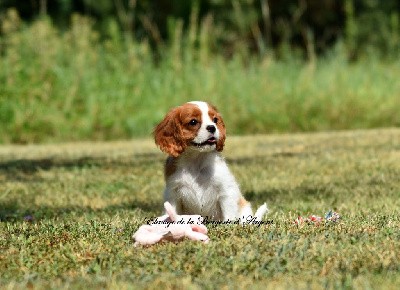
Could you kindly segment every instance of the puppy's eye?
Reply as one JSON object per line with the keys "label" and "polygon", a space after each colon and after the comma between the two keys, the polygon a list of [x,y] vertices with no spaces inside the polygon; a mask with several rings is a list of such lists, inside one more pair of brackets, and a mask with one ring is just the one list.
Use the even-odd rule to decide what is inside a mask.
{"label": "puppy's eye", "polygon": [[192,119],[189,123],[189,125],[194,126],[198,124],[198,121],[196,119]]}
{"label": "puppy's eye", "polygon": [[216,125],[218,123],[218,119],[219,118],[215,117],[214,116],[213,121]]}

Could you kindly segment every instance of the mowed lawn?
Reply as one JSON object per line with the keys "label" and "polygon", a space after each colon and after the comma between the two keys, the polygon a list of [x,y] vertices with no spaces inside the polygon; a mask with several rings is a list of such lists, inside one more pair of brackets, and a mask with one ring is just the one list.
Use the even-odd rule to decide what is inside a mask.
{"label": "mowed lawn", "polygon": [[[155,289],[218,288],[225,285],[229,288],[311,289],[316,288],[396,289],[400,283],[400,129],[375,130],[286,135],[228,137],[224,154],[246,197],[256,206],[266,201],[270,209],[268,217],[272,224],[260,226],[209,225],[210,244],[206,245],[190,241],[159,244],[149,248],[134,247],[131,236],[147,217],[153,217],[161,213],[162,201],[164,156],[156,147],[151,139],[102,143],[76,143],[56,145],[0,146],[0,288],[26,288],[133,289],[145,287]],[[298,226],[294,222],[297,216],[322,215],[330,209],[337,211],[342,217],[340,222]]]}

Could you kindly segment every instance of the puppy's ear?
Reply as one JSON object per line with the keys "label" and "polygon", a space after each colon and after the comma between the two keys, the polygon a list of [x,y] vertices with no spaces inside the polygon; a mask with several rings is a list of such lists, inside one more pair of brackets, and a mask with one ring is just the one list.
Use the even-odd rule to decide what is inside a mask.
{"label": "puppy's ear", "polygon": [[154,130],[154,134],[155,142],[160,149],[164,152],[172,156],[176,157],[183,152],[186,146],[184,140],[182,140],[182,130],[179,117],[180,109],[179,107],[170,111],[163,120],[158,124]]}
{"label": "puppy's ear", "polygon": [[[218,121],[217,125],[220,135],[219,139],[216,145],[216,150],[220,152],[223,150],[226,137],[226,129],[222,116],[218,113],[217,115]],[[215,108],[214,106],[215,110],[218,110]]]}

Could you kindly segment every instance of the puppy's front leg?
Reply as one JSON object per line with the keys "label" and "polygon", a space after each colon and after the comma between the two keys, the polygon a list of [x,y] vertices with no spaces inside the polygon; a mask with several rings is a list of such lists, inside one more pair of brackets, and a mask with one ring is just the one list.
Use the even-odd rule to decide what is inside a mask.
{"label": "puppy's front leg", "polygon": [[222,213],[222,217],[224,221],[235,221],[239,216],[239,206],[237,200],[237,199],[232,196],[222,196],[219,201]]}
{"label": "puppy's front leg", "polygon": [[178,215],[181,214],[183,214],[183,210],[182,203],[179,197],[175,194],[171,194],[171,192],[167,187],[164,191],[164,202],[168,201],[172,206],[175,210]]}

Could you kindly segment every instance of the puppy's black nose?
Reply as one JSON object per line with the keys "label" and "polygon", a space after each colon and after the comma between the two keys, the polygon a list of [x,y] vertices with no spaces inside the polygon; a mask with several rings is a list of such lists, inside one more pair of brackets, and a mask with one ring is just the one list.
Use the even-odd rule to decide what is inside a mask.
{"label": "puppy's black nose", "polygon": [[215,133],[216,129],[217,128],[213,125],[208,125],[206,128],[207,131],[211,133]]}

